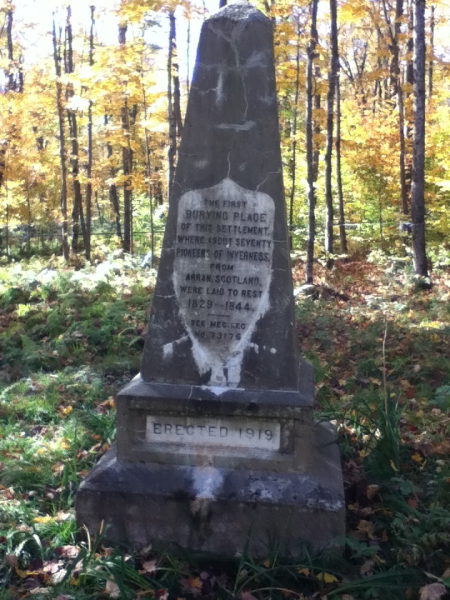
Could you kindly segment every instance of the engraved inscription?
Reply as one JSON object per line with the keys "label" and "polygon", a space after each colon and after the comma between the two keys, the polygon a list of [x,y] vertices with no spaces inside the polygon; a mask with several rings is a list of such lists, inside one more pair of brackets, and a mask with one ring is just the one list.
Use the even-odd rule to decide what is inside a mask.
{"label": "engraved inscription", "polygon": [[265,193],[246,190],[228,178],[214,187],[186,192],[179,200],[173,281],[176,295],[184,323],[192,341],[194,357],[201,374],[210,373],[208,385],[235,387],[239,385],[241,363],[245,349],[249,346],[256,323],[268,311],[273,248],[273,231],[275,207],[273,199]]}
{"label": "engraved inscription", "polygon": [[193,418],[166,416],[147,416],[146,427],[146,441],[150,442],[179,444],[185,446],[205,446],[243,448],[249,448],[276,451],[280,450],[280,424],[272,421],[237,419]]}

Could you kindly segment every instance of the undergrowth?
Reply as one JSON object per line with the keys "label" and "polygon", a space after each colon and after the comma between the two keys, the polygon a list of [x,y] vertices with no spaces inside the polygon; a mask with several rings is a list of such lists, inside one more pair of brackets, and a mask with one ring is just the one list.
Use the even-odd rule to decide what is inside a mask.
{"label": "undergrowth", "polygon": [[37,260],[0,267],[0,576],[0,599],[35,597],[70,599],[101,597],[140,598],[239,598],[243,600],[297,598],[417,598],[429,590],[448,590],[450,583],[450,466],[449,462],[450,364],[450,276],[444,255],[433,277],[433,290],[422,291],[416,286],[408,260],[400,261],[374,255],[371,262],[336,263],[332,272],[317,266],[317,294],[308,297],[302,292],[303,262],[294,263],[298,337],[301,354],[315,365],[317,415],[335,422],[339,433],[347,507],[347,535],[339,541],[343,554],[304,555],[290,561],[280,559],[276,548],[268,548],[267,557],[257,561],[246,553],[234,560],[186,553],[174,544],[164,554],[147,547],[140,552],[106,545],[101,536],[92,540],[86,532],[77,531],[74,515],[74,498],[80,482],[115,439],[115,393],[137,372],[146,331],[147,313],[156,273],[139,267],[134,259],[110,260],[95,267],[65,268],[54,258],[44,265]]}

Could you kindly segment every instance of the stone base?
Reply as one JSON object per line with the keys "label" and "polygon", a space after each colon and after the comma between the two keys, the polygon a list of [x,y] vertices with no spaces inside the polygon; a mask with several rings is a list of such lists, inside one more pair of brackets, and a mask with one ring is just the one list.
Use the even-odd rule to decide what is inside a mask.
{"label": "stone base", "polygon": [[125,462],[117,460],[115,447],[110,450],[82,483],[77,494],[76,509],[78,526],[85,524],[92,535],[99,531],[103,521],[106,528],[106,539],[110,541],[130,543],[139,548],[150,543],[155,547],[166,546],[171,543],[194,551],[211,552],[231,557],[243,552],[247,546],[253,556],[265,557],[276,546],[282,556],[296,556],[306,543],[312,553],[324,548],[336,537],[345,534],[345,506],[339,453],[333,428],[328,423],[314,426],[311,437],[315,441],[305,458],[308,468],[293,472],[260,471],[209,466],[201,454],[197,466],[190,465]]}

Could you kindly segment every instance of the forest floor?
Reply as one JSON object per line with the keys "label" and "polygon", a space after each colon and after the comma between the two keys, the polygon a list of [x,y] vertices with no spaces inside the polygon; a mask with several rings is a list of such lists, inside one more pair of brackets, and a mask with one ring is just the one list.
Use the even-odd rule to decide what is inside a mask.
{"label": "forest floor", "polygon": [[303,263],[294,261],[298,340],[301,354],[315,365],[317,415],[332,420],[338,427],[347,505],[347,532],[342,556],[305,556],[295,561],[281,561],[274,550],[259,562],[246,555],[229,562],[177,551],[158,554],[147,548],[137,554],[109,547],[76,531],[73,500],[79,483],[115,439],[115,393],[137,373],[146,330],[147,310],[156,275],[131,258],[110,260],[88,268],[80,264],[67,268],[57,258],[0,264],[0,598],[118,598],[275,600],[289,598],[319,599],[398,598],[437,600],[450,590],[450,268],[435,269],[432,290],[421,290],[414,281],[409,260],[390,259],[379,253],[368,260],[339,263],[330,271],[316,265],[317,286],[303,289]]}

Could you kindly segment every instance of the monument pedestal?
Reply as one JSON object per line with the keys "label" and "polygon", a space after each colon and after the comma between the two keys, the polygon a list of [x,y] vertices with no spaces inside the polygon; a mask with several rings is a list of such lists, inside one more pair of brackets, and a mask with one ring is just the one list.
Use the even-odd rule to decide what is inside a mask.
{"label": "monument pedestal", "polygon": [[118,396],[117,448],[110,450],[82,484],[77,495],[77,518],[80,525],[85,524],[91,533],[98,531],[104,521],[107,539],[114,542],[127,542],[137,546],[175,544],[192,550],[232,556],[243,552],[246,546],[254,556],[266,556],[275,544],[284,556],[298,554],[305,543],[312,552],[322,549],[334,538],[344,534],[345,507],[339,454],[334,429],[328,424],[312,423],[312,367],[302,362],[305,386],[302,393],[217,389],[213,391],[205,386],[177,386],[145,383],[137,376]]}

